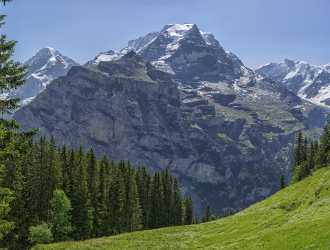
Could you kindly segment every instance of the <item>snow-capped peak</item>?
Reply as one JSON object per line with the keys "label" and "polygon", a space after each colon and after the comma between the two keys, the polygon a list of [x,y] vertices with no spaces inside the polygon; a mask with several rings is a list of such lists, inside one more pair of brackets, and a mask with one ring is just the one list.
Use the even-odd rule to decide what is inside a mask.
{"label": "snow-capped peak", "polygon": [[31,101],[40,93],[45,89],[50,82],[57,78],[66,74],[72,66],[79,65],[71,59],[67,57],[62,55],[59,51],[51,47],[46,47],[37,51],[37,53],[31,58],[24,63],[28,68],[28,72],[25,84],[24,84],[15,90],[7,93],[4,93],[9,97],[21,98],[21,105],[26,105]]}
{"label": "snow-capped peak", "polygon": [[325,64],[323,67],[324,69],[330,72],[330,62],[329,64]]}
{"label": "snow-capped peak", "polygon": [[162,32],[164,33],[165,31],[169,36],[173,37],[177,37],[180,38],[182,37],[194,27],[194,24],[169,24],[165,26]]}
{"label": "snow-capped peak", "polygon": [[316,104],[326,106],[330,106],[330,67],[326,65],[320,66],[310,64],[304,61],[295,61],[286,59],[281,63],[272,63],[263,66],[257,69],[257,72],[283,84],[287,86],[291,91],[295,93],[302,98],[310,101]]}

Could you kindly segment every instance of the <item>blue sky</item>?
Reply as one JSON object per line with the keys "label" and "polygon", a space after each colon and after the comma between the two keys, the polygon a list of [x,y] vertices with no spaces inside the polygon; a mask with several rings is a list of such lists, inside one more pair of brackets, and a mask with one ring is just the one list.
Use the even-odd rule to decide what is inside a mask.
{"label": "blue sky", "polygon": [[323,64],[330,63],[330,0],[324,0],[99,0],[95,1],[87,0],[15,0],[4,8],[0,8],[2,13],[8,14],[7,25],[0,31],[6,33],[9,37],[19,41],[15,57],[22,62],[34,54],[39,48],[49,46],[56,48],[66,55],[82,63],[94,57],[98,52],[121,48],[125,46],[128,40],[152,31],[159,31],[166,23],[196,23],[202,30],[214,33],[217,38],[224,47],[238,55],[248,66],[252,67],[272,61],[280,61],[284,58],[307,61],[314,64]]}

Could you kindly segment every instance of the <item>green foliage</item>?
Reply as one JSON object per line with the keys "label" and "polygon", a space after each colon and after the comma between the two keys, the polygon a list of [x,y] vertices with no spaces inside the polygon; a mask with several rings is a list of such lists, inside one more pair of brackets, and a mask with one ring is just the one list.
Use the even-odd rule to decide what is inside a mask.
{"label": "green foliage", "polygon": [[55,241],[61,241],[68,240],[69,236],[72,231],[71,220],[71,209],[72,211],[71,203],[67,196],[66,195],[63,190],[55,190],[53,196],[52,200],[50,201],[51,211],[51,217],[50,221],[51,225],[51,228]]}
{"label": "green foliage", "polygon": [[[0,176],[0,241],[14,229],[14,223],[11,219],[9,214],[11,209],[10,205],[15,197],[13,191],[17,190],[10,190],[13,186],[8,185],[9,182],[15,178],[20,178],[20,170],[16,170],[14,164],[11,160],[15,158],[19,152],[15,147],[19,145],[14,140],[21,136],[17,132],[18,125],[13,121],[6,121],[0,118]],[[16,41],[7,40],[6,35],[0,35],[0,92],[11,90],[19,86],[24,83],[25,67],[16,62],[11,59],[15,49]],[[14,99],[0,99],[0,111],[2,115],[10,112],[16,108],[18,100]],[[5,16],[0,14],[0,28],[4,25]],[[1,0],[0,3],[5,4],[10,1]],[[17,188],[21,188],[20,183],[15,183]],[[5,175],[4,181],[2,178],[4,173]]]}
{"label": "green foliage", "polygon": [[297,137],[296,144],[294,152],[294,163],[292,176],[291,183],[294,183],[303,179],[307,177],[313,173],[318,168],[327,166],[330,162],[330,124],[325,126],[324,131],[320,138],[319,142],[315,141],[310,141],[300,132]]}
{"label": "green foliage", "polygon": [[281,175],[280,180],[280,189],[284,189],[286,187],[285,180],[285,176],[283,175]]}
{"label": "green foliage", "polygon": [[271,197],[235,215],[211,222],[188,226],[170,227],[161,229],[141,231],[127,234],[79,242],[69,242],[37,246],[32,250],[89,250],[126,249],[124,250],[139,249],[213,249],[232,250],[236,249],[243,250],[296,250],[307,249],[324,250],[329,249],[330,241],[329,223],[330,219],[330,168],[328,167],[314,172],[311,176],[282,190]]}
{"label": "green foliage", "polygon": [[53,139],[49,140],[41,137],[34,143],[30,135],[14,138],[5,150],[0,151],[0,159],[5,159],[5,187],[13,191],[15,198],[10,204],[11,211],[7,217],[16,224],[15,229],[5,238],[11,249],[26,249],[29,245],[29,228],[44,222],[51,226],[51,230],[55,241],[74,239],[78,240],[111,235],[126,232],[130,232],[142,229],[163,227],[173,225],[180,225],[184,221],[181,194],[178,181],[167,171],[156,173],[153,177],[143,168],[134,168],[127,162],[122,161],[118,163],[111,162],[105,157],[98,161],[92,150],[85,154],[81,147],[77,150],[70,150],[65,147],[57,148]]}
{"label": "green foliage", "polygon": [[212,216],[211,211],[209,206],[206,206],[203,218],[202,217],[202,222],[207,222],[211,220]]}
{"label": "green foliage", "polygon": [[31,226],[29,229],[29,239],[31,243],[36,244],[42,244],[49,243],[53,241],[53,236],[50,228],[47,223],[42,223],[42,224],[35,226]]}
{"label": "green foliage", "polygon": [[189,197],[184,200],[184,224],[187,225],[193,224],[194,220],[193,207],[193,205],[191,197]]}
{"label": "green foliage", "polygon": [[[12,193],[9,189],[0,187],[0,240],[2,240],[6,234],[7,235],[14,227],[14,226],[13,222],[9,222],[7,219],[10,209],[10,203],[13,199],[14,198]],[[0,185],[2,182],[3,168],[4,167],[0,166]]]}

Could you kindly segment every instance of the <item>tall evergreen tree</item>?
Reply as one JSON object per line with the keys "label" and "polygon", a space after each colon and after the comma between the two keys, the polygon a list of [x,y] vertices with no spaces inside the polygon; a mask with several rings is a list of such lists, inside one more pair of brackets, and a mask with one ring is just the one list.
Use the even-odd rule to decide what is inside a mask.
{"label": "tall evergreen tree", "polygon": [[203,222],[207,222],[211,220],[211,211],[209,206],[206,206],[203,218],[202,219]]}
{"label": "tall evergreen tree", "polygon": [[72,197],[72,218],[73,234],[73,238],[77,239],[86,239],[90,236],[92,224],[91,219],[91,212],[92,210],[88,196],[87,180],[86,173],[86,165],[82,148],[81,146],[75,154],[75,161],[77,172],[76,171],[77,176],[74,180],[74,185]]}
{"label": "tall evergreen tree", "polygon": [[164,226],[168,226],[173,225],[173,218],[172,213],[174,205],[173,204],[174,200],[173,191],[173,179],[169,172],[169,169],[166,169],[162,174],[162,181],[164,197],[164,222]]}
{"label": "tall evergreen tree", "polygon": [[97,231],[100,225],[99,211],[98,204],[98,195],[97,182],[98,184],[97,177],[98,179],[97,172],[97,162],[95,157],[94,152],[91,148],[87,154],[86,158],[87,162],[87,183],[89,196],[92,208],[92,236],[97,236]]}
{"label": "tall evergreen tree", "polygon": [[124,180],[120,170],[116,169],[113,173],[113,178],[111,178],[108,195],[108,206],[106,220],[107,226],[108,224],[107,234],[117,234],[123,232],[123,218],[125,215],[123,211],[125,196],[126,193],[125,188]]}
{"label": "tall evergreen tree", "polygon": [[[13,193],[7,188],[1,187],[3,175],[3,166],[0,165],[0,242],[1,242],[4,237],[14,228],[14,223],[9,221],[8,220],[8,216],[10,209],[10,203],[13,199]],[[0,247],[4,247],[1,244],[0,245]]]}
{"label": "tall evergreen tree", "polygon": [[173,200],[174,198],[173,206],[173,210],[172,208],[173,214],[173,224],[176,225],[181,225],[183,222],[183,209],[182,198],[179,185],[178,182],[176,178],[174,178],[173,185]]}
{"label": "tall evergreen tree", "polygon": [[297,138],[296,143],[294,156],[295,162],[295,166],[296,166],[300,165],[303,161],[303,147],[304,139],[302,133],[303,132],[299,132]]}
{"label": "tall evergreen tree", "polygon": [[103,157],[100,162],[99,176],[98,199],[98,209],[99,219],[99,223],[98,227],[96,231],[98,236],[102,236],[105,234],[107,226],[106,224],[107,204],[107,199],[108,179],[107,172],[109,167],[109,163],[107,157]]}
{"label": "tall evergreen tree", "polygon": [[136,176],[136,180],[138,191],[140,204],[142,212],[142,223],[144,228],[148,228],[148,221],[149,213],[150,201],[149,196],[151,181],[150,175],[147,172],[146,168],[144,167],[140,167],[137,171]]}
{"label": "tall evergreen tree", "polygon": [[125,191],[126,191],[123,209],[124,221],[124,225],[125,231],[131,232],[137,230],[141,228],[141,210],[139,202],[138,192],[136,183],[135,174],[131,167],[128,164],[127,169],[126,182],[126,186]]}
{"label": "tall evergreen tree", "polygon": [[325,126],[324,131],[320,139],[319,148],[319,153],[318,158],[319,162],[318,162],[321,166],[325,166],[329,161],[330,143],[330,124],[329,124]]}
{"label": "tall evergreen tree", "polygon": [[156,228],[163,227],[165,223],[164,222],[164,196],[163,187],[161,179],[160,173],[155,173],[153,177],[151,186],[150,191],[150,204],[149,223],[149,227],[152,228]]}
{"label": "tall evergreen tree", "polygon": [[285,182],[285,178],[283,174],[280,176],[280,189],[284,189],[286,185]]}
{"label": "tall evergreen tree", "polygon": [[191,197],[187,197],[184,201],[184,209],[185,213],[183,214],[185,214],[184,219],[184,224],[187,225],[193,224],[194,217],[193,208],[192,198]]}

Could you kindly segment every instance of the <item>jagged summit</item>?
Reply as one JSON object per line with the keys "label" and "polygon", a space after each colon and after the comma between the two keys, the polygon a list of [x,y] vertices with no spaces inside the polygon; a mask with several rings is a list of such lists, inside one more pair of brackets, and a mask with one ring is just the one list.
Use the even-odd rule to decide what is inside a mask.
{"label": "jagged summit", "polygon": [[279,82],[288,87],[291,91],[295,93],[302,98],[312,102],[318,105],[329,106],[330,104],[330,69],[329,65],[325,65],[321,66],[313,65],[303,61],[297,61],[286,59],[280,63],[270,63],[259,67],[256,71],[260,74]]}
{"label": "jagged summit", "polygon": [[57,50],[51,47],[46,47],[38,50],[36,54],[25,62],[25,65],[28,67],[28,71],[25,84],[20,87],[12,92],[4,93],[3,96],[8,96],[22,99],[21,100],[21,105],[25,105],[31,101],[40,93],[44,90],[51,81],[57,78],[66,74],[72,66],[79,64],[73,60],[63,55]]}
{"label": "jagged summit", "polygon": [[170,24],[166,25],[158,32],[153,32],[149,33],[145,36],[130,41],[127,47],[118,52],[102,53],[97,56],[93,61],[87,64],[98,64],[103,61],[108,61],[117,60],[130,51],[134,51],[148,61],[159,70],[169,73],[182,82],[196,82],[205,80],[215,82],[222,80],[232,81],[238,79],[248,71],[244,66],[237,56],[230,52],[226,52],[216,39],[213,34],[201,31],[196,24],[191,24],[186,23],[182,24]]}

